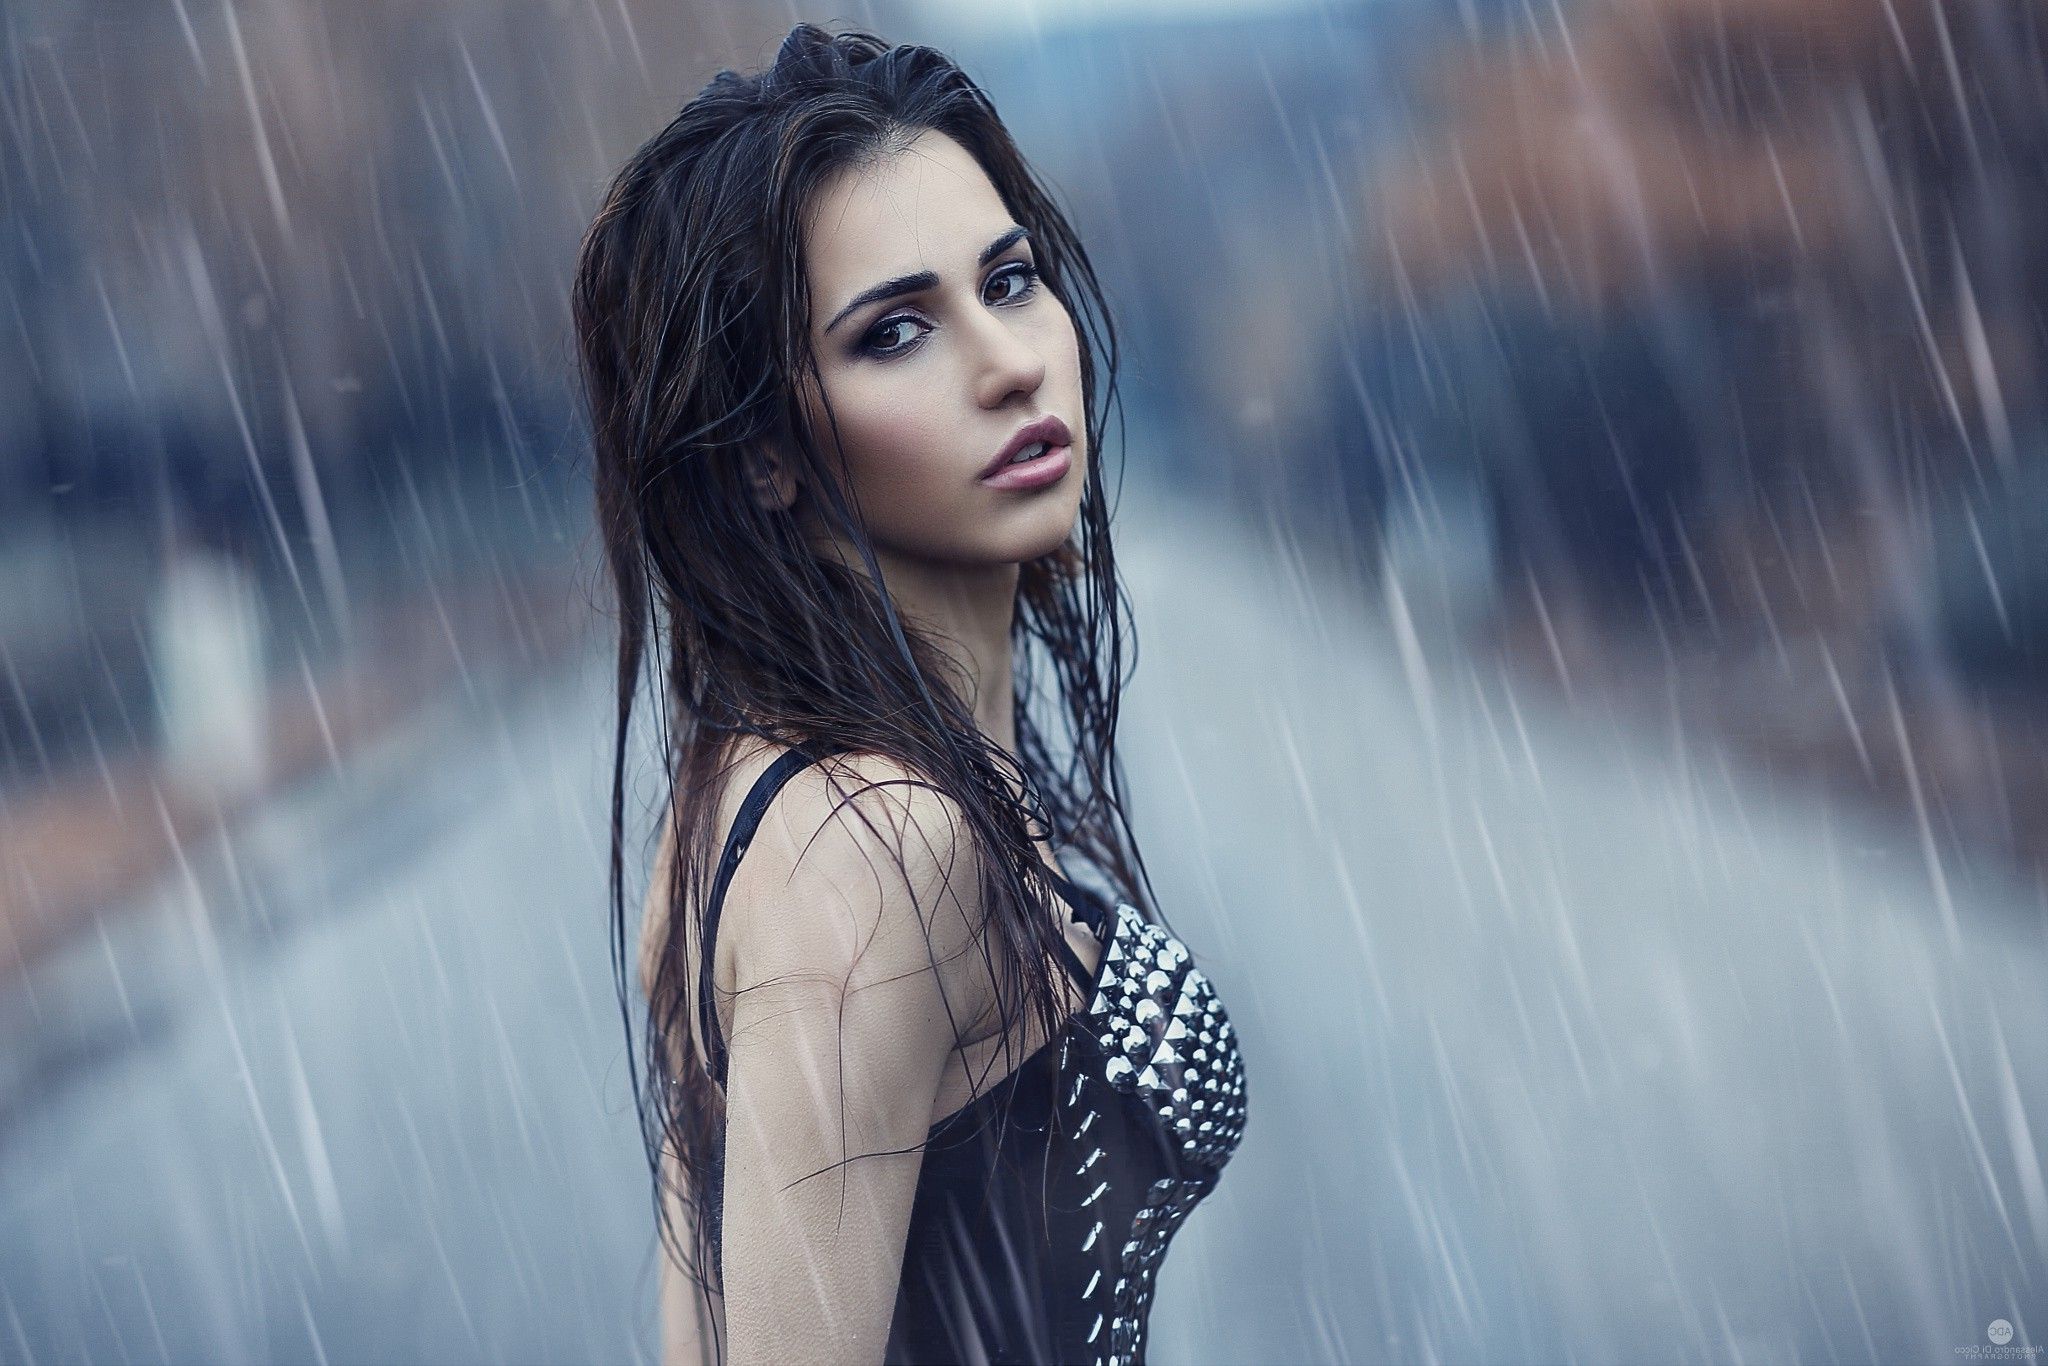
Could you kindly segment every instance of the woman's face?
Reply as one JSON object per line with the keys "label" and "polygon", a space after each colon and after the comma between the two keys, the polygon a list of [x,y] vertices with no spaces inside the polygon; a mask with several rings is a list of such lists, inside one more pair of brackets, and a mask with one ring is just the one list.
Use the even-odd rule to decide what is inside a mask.
{"label": "woman's face", "polygon": [[[1089,466],[1076,331],[1067,309],[1035,275],[1033,249],[976,160],[944,134],[926,132],[902,153],[827,181],[810,207],[804,244],[810,281],[811,343],[836,422],[846,469],[879,561],[916,574],[935,569],[1014,565],[1057,550],[1075,525]],[[1049,416],[1061,420],[1072,437],[1065,472],[1032,488],[1003,487],[982,477],[992,462],[1024,425]],[[811,404],[813,431],[828,453],[833,435],[824,414]],[[863,298],[878,285],[918,276],[883,298]]]}

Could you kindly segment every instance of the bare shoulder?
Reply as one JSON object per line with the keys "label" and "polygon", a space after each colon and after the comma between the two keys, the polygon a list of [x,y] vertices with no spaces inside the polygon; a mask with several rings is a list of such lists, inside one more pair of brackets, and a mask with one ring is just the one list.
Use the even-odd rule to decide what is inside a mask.
{"label": "bare shoulder", "polygon": [[894,1306],[930,1119],[962,1030],[978,1009],[973,987],[979,955],[979,876],[961,812],[944,796],[884,758],[837,756],[796,769],[769,805],[728,891],[733,972],[722,1231],[727,1315],[736,1360],[876,1360]]}
{"label": "bare shoulder", "polygon": [[728,888],[723,918],[731,920],[732,982],[737,989],[788,976],[827,978],[848,987],[896,981],[917,973],[936,978],[921,989],[941,993],[948,1014],[963,1028],[987,1007],[992,978],[983,959],[989,949],[981,904],[979,862],[959,803],[896,759],[868,753],[827,757],[796,771],[770,803]]}

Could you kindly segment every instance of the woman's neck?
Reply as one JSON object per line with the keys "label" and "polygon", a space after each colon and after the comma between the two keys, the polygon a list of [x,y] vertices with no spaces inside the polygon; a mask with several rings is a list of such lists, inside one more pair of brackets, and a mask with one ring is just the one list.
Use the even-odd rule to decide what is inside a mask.
{"label": "woman's neck", "polygon": [[[1016,564],[964,565],[907,557],[877,544],[874,551],[890,594],[906,623],[926,634],[964,676],[977,727],[1009,754],[1015,755],[1016,741],[1012,632],[1020,570]],[[841,563],[865,575],[867,569],[858,555],[831,537]]]}
{"label": "woman's neck", "polygon": [[900,559],[877,551],[891,595],[906,620],[925,632],[965,676],[977,726],[1007,753],[1014,754],[1016,745],[1012,633],[1019,569],[1013,564],[966,567]]}

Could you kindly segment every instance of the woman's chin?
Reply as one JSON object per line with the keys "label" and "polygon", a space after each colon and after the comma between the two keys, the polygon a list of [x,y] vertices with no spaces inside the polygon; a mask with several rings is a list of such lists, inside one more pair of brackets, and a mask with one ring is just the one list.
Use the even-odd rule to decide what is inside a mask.
{"label": "woman's chin", "polygon": [[1033,517],[1028,529],[1020,522],[1015,535],[1003,537],[1007,543],[998,558],[1013,563],[1021,564],[1053,554],[1070,541],[1078,521],[1078,497],[1070,503],[1064,499],[1059,500],[1059,506],[1032,510],[1040,515]]}

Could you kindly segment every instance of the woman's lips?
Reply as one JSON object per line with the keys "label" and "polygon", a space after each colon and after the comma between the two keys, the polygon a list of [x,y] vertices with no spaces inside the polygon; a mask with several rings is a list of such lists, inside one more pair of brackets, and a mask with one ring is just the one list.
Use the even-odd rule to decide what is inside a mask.
{"label": "woman's lips", "polygon": [[1032,459],[1003,466],[993,473],[982,477],[979,482],[990,488],[1007,491],[1023,491],[1039,489],[1059,481],[1070,469],[1072,445],[1051,446],[1042,454]]}

